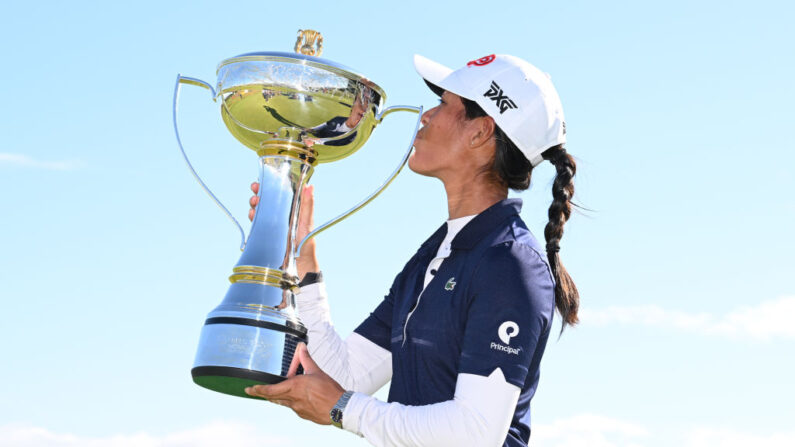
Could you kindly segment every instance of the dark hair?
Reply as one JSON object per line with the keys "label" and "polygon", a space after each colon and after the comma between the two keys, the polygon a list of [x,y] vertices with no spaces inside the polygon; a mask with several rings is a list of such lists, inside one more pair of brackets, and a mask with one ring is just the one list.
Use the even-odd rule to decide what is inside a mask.
{"label": "dark hair", "polygon": [[[564,232],[563,228],[571,214],[574,189],[573,178],[576,173],[576,163],[561,144],[546,149],[541,155],[555,167],[557,173],[552,188],[553,200],[548,212],[549,221],[544,230],[547,256],[555,281],[555,296],[556,306],[563,319],[561,333],[568,323],[574,326],[578,321],[579,294],[575,284],[559,259],[560,241]],[[495,125],[496,149],[494,159],[489,169],[493,177],[504,186],[519,191],[529,189],[533,167],[530,162],[524,155],[499,127]],[[466,119],[470,120],[479,117],[487,116],[486,112],[475,102],[461,97],[464,106]]]}

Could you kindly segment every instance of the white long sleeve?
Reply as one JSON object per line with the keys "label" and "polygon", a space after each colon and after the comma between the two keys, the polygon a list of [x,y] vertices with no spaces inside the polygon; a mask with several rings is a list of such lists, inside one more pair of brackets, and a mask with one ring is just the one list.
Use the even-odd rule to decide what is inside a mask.
{"label": "white long sleeve", "polygon": [[477,447],[501,446],[505,440],[520,393],[520,388],[505,381],[502,371],[498,368],[488,377],[469,374],[458,374],[454,400],[421,406],[409,406],[396,403],[386,403],[360,393],[354,393],[344,411],[343,428],[364,437],[375,447],[407,446],[464,447],[470,446]]}
{"label": "white long sleeve", "polygon": [[355,392],[344,410],[343,428],[365,438],[376,447],[408,446],[477,447],[500,446],[504,442],[521,390],[506,381],[501,370],[496,368],[489,377],[471,374],[458,374],[453,400],[422,406],[410,406],[397,403],[386,403],[370,396],[392,378],[391,353],[358,334],[353,332],[345,341],[334,331],[323,282],[303,287],[297,297],[300,317],[309,329],[309,353],[318,365],[344,388]]}
{"label": "white long sleeve", "polygon": [[307,348],[314,361],[330,376],[346,389],[371,395],[390,380],[392,373],[390,352],[354,332],[344,341],[335,330],[331,321],[324,283],[321,282],[302,287],[297,297],[299,316],[309,330]]}

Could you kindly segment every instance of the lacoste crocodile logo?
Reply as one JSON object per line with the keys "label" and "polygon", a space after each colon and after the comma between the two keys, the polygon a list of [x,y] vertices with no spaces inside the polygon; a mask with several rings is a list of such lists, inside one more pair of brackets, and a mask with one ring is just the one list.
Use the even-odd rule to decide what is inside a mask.
{"label": "lacoste crocodile logo", "polygon": [[455,279],[454,277],[451,277],[447,282],[445,285],[445,290],[450,291],[452,291],[454,288],[456,284]]}

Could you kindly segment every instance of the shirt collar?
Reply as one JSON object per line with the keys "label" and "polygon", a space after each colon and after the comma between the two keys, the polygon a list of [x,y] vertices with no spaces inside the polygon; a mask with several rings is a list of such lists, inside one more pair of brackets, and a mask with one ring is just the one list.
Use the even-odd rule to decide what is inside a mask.
{"label": "shirt collar", "polygon": [[445,222],[421,245],[420,250],[422,252],[433,249],[436,250],[441,243],[443,239],[447,232],[447,223]]}
{"label": "shirt collar", "polygon": [[522,199],[504,199],[488,208],[479,214],[464,227],[452,241],[452,249],[469,249],[475,246],[484,236],[490,232],[500,223],[507,218],[514,215],[518,215],[522,207]]}

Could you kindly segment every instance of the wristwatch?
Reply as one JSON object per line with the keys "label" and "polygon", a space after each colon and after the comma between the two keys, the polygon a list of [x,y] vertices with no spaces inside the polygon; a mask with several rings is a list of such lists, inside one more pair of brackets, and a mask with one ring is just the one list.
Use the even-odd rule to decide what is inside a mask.
{"label": "wristwatch", "polygon": [[330,417],[332,425],[339,428],[343,428],[343,413],[346,406],[350,398],[354,392],[352,391],[345,391],[330,412]]}

